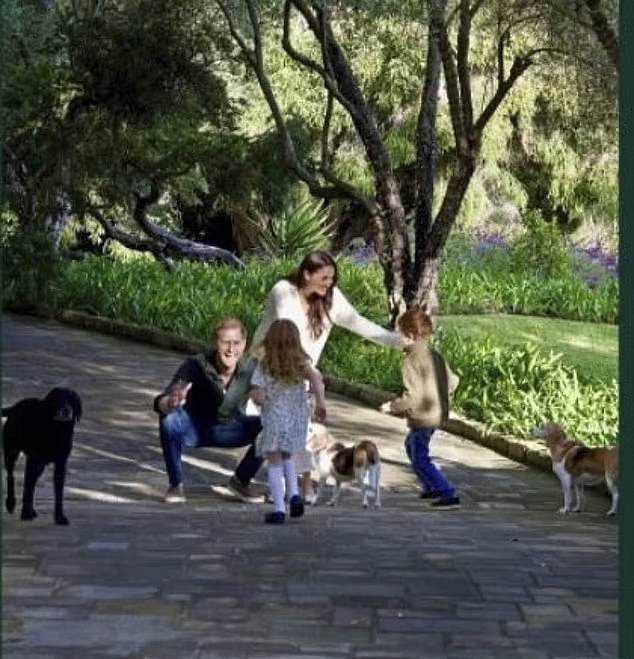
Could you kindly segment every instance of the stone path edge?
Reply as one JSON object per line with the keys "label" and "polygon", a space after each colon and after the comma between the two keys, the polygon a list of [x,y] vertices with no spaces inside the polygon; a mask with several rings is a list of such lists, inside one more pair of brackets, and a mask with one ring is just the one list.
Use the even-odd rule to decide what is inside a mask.
{"label": "stone path edge", "polygon": [[[205,351],[208,344],[202,341],[187,339],[169,332],[73,310],[66,310],[58,312],[42,307],[25,309],[9,308],[8,311],[57,320],[65,324],[102,333],[123,337],[143,343],[188,354]],[[463,417],[452,412],[449,419],[442,429],[452,434],[460,436],[492,450],[517,462],[551,473],[552,469],[551,459],[547,449],[531,441],[488,430],[484,424]],[[353,383],[324,373],[327,390],[367,404],[373,407],[378,407],[384,402],[394,397],[393,393],[369,385]]]}

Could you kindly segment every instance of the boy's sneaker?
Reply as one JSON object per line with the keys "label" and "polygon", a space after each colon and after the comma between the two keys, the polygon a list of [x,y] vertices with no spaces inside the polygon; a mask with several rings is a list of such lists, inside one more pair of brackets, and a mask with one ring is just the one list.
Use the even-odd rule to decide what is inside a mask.
{"label": "boy's sneaker", "polygon": [[251,485],[242,483],[234,474],[227,483],[227,487],[231,492],[231,493],[244,502],[251,503],[262,503],[264,496],[264,492],[259,492]]}
{"label": "boy's sneaker", "polygon": [[265,523],[270,524],[283,524],[285,521],[285,512],[276,511],[270,512],[265,514],[264,519]]}
{"label": "boy's sneaker", "polygon": [[183,484],[181,483],[177,485],[169,487],[166,492],[163,500],[167,503],[185,503],[186,501]]}
{"label": "boy's sneaker", "polygon": [[289,500],[290,517],[295,518],[303,516],[304,512],[304,503],[299,495],[295,495]]}
{"label": "boy's sneaker", "polygon": [[449,497],[441,498],[431,504],[431,507],[436,509],[449,510],[457,508],[460,506],[460,500],[458,496]]}
{"label": "boy's sneaker", "polygon": [[420,499],[425,500],[432,500],[441,498],[442,497],[438,494],[434,492],[430,491],[423,491],[419,496]]}

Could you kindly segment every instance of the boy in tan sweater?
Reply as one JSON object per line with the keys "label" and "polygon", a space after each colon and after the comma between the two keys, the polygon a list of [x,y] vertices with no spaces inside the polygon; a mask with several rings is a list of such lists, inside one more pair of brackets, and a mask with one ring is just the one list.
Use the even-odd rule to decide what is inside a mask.
{"label": "boy in tan sweater", "polygon": [[401,396],[382,405],[381,411],[397,416],[406,417],[410,430],[405,441],[406,453],[423,488],[421,499],[433,499],[432,506],[439,509],[456,508],[460,503],[455,488],[429,456],[429,445],[435,429],[443,424],[448,418],[450,399],[460,380],[451,370],[442,356],[428,345],[428,340],[433,332],[432,319],[420,309],[414,308],[402,314],[398,322],[398,327],[406,342],[413,342],[406,349],[407,353],[402,370],[404,391]]}

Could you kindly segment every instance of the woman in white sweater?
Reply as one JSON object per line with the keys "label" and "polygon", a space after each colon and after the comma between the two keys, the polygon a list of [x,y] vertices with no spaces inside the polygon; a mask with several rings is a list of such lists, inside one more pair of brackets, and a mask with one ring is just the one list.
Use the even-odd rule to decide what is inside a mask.
{"label": "woman in white sweater", "polygon": [[[293,321],[299,329],[302,347],[312,360],[312,365],[316,367],[333,325],[341,326],[362,337],[379,344],[399,349],[405,346],[399,333],[390,331],[370,321],[359,314],[345,297],[337,286],[337,265],[331,255],[323,251],[317,251],[307,255],[302,261],[297,271],[276,283],[270,291],[262,320],[254,335],[253,344],[258,344],[264,337],[269,326],[274,320],[283,318]],[[297,470],[303,473],[303,497],[310,503],[314,500],[310,471],[312,467],[312,455],[308,452],[297,456]]]}

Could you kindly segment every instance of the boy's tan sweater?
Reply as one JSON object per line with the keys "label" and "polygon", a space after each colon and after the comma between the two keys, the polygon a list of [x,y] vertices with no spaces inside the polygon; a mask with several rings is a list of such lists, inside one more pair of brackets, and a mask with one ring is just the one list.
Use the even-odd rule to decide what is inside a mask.
{"label": "boy's tan sweater", "polygon": [[407,417],[409,428],[426,427],[439,427],[447,420],[449,412],[449,400],[459,383],[459,378],[451,370],[443,357],[429,346],[425,339],[414,344],[408,352],[402,368],[404,391],[401,396],[391,401],[389,412],[396,416]]}

